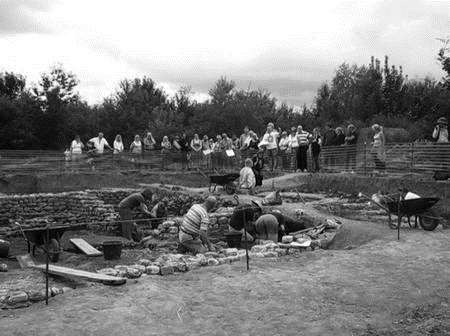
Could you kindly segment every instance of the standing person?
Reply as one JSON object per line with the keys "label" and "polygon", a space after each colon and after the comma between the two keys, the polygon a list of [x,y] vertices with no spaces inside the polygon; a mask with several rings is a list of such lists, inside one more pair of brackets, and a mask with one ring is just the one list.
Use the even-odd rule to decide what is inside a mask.
{"label": "standing person", "polygon": [[163,138],[161,144],[162,165],[162,169],[165,169],[167,165],[168,159],[170,155],[170,150],[171,152],[172,147],[171,143],[168,137],[169,136],[163,136]]}
{"label": "standing person", "polygon": [[298,143],[297,156],[297,172],[306,172],[307,168],[307,154],[309,143],[309,139],[310,135],[308,132],[304,131],[301,125],[299,125],[297,129],[297,131],[296,135]]}
{"label": "standing person", "polygon": [[335,141],[334,145],[337,146],[341,146],[345,144],[345,135],[342,127],[337,127],[335,130]]}
{"label": "standing person", "polygon": [[70,147],[70,151],[72,160],[76,160],[80,158],[82,154],[82,150],[84,149],[84,144],[81,142],[80,137],[79,135],[76,135],[74,140],[72,142]]}
{"label": "standing person", "polygon": [[289,136],[289,149],[291,161],[290,159],[290,167],[294,172],[297,168],[297,153],[299,145],[298,144],[298,139],[296,134],[297,132],[297,128],[293,126],[291,129]]}
{"label": "standing person", "polygon": [[196,133],[193,138],[190,142],[190,148],[192,151],[191,157],[191,161],[193,164],[197,164],[198,167],[199,165],[201,156],[202,144],[202,140],[200,139],[198,134]]}
{"label": "standing person", "polygon": [[190,158],[191,154],[190,152],[189,141],[185,132],[183,132],[179,141],[180,142],[178,142],[181,148],[182,156],[182,169],[188,169],[189,171],[190,165]]}
{"label": "standing person", "polygon": [[[204,135],[202,141],[202,147],[203,163],[204,167],[209,168],[211,167],[211,153],[210,153],[211,149],[211,145],[209,139],[207,135]],[[208,154],[205,154],[205,150]]]}
{"label": "standing person", "polygon": [[449,142],[448,123],[447,118],[443,117],[442,117],[438,119],[437,124],[434,128],[432,136],[434,140],[435,139],[437,143],[447,143]]}
{"label": "standing person", "polygon": [[143,146],[141,139],[139,135],[135,135],[134,141],[131,143],[130,148],[131,153],[136,154],[142,154],[142,150]]}
{"label": "standing person", "polygon": [[245,126],[243,132],[240,137],[239,140],[240,146],[239,148],[241,151],[247,149],[250,141],[250,130],[248,126]]}
{"label": "standing person", "polygon": [[313,172],[319,172],[320,170],[319,158],[321,150],[322,140],[319,128],[318,129],[317,127],[313,129],[313,133],[311,139],[311,153],[313,161]]}
{"label": "standing person", "polygon": [[[336,135],[335,131],[330,123],[325,124],[325,129],[323,134],[323,138],[322,147],[326,147],[335,146],[336,140]],[[330,149],[325,151],[323,155],[324,159],[324,164],[325,168],[330,168],[334,165],[335,161],[333,155],[333,150],[335,149]]]}
{"label": "standing person", "polygon": [[258,145],[259,141],[258,137],[256,133],[252,131],[250,131],[249,134],[250,134],[250,138],[248,141],[248,146],[245,148],[249,150],[256,151],[258,150]]}
{"label": "standing person", "polygon": [[386,160],[385,141],[385,137],[383,132],[383,128],[378,124],[374,124],[371,129],[375,132],[373,139],[371,152],[375,165],[376,170],[384,171],[386,168]]}
{"label": "standing person", "polygon": [[252,160],[253,164],[252,168],[255,176],[255,180],[256,180],[255,186],[262,186],[263,177],[262,172],[265,162],[263,157],[264,151],[263,149],[260,149],[254,156]]}
{"label": "standing person", "polygon": [[145,137],[143,141],[144,149],[147,152],[153,150],[156,143],[156,142],[151,132],[147,132]]}
{"label": "standing person", "polygon": [[323,147],[332,146],[334,146],[335,145],[336,133],[334,129],[332,128],[331,124],[327,123],[323,134]]}
{"label": "standing person", "polygon": [[278,139],[279,135],[278,131],[274,129],[274,124],[272,123],[268,123],[266,132],[264,135],[262,140],[259,145],[260,148],[265,148],[271,160],[271,163],[270,168],[272,173],[277,167],[277,165],[278,157],[277,159],[278,149]]}
{"label": "standing person", "polygon": [[128,196],[121,201],[118,206],[119,212],[120,220],[124,222],[121,223],[122,236],[128,239],[138,241],[141,239],[142,234],[138,231],[136,223],[133,222],[133,210],[138,209],[150,216],[152,215],[148,209],[145,203],[146,200],[152,200],[152,193],[150,189],[146,189],[139,193],[134,193]]}
{"label": "standing person", "polygon": [[342,127],[337,127],[335,130],[335,146],[340,146],[333,149],[334,153],[333,154],[335,167],[341,169],[342,169],[344,163],[345,157],[345,148],[341,147],[345,145],[345,136],[344,131]]}
{"label": "standing person", "polygon": [[286,131],[282,131],[281,136],[278,146],[279,144],[279,156],[281,159],[281,164],[280,164],[282,169],[287,169],[288,167],[289,154],[290,146],[290,141]]}
{"label": "standing person", "polygon": [[122,138],[120,134],[117,134],[113,143],[113,154],[119,154],[123,152],[124,148],[123,141],[122,143]]}
{"label": "standing person", "polygon": [[357,151],[356,153],[357,148],[356,147],[358,138],[358,134],[357,133],[356,128],[353,124],[349,124],[347,128],[347,134],[345,138],[346,154],[346,170],[350,170],[353,173],[356,168],[356,157]]}
{"label": "standing person", "polygon": [[215,249],[208,238],[208,227],[210,222],[208,212],[214,208],[217,202],[216,198],[214,196],[210,196],[201,204],[194,204],[192,206],[184,217],[179,232],[179,242],[182,248],[194,254],[207,252]]}
{"label": "standing person", "polygon": [[104,150],[105,146],[106,147],[110,150],[112,150],[112,149],[105,138],[102,132],[100,132],[97,137],[91,138],[89,141],[94,147],[97,154],[103,154]]}

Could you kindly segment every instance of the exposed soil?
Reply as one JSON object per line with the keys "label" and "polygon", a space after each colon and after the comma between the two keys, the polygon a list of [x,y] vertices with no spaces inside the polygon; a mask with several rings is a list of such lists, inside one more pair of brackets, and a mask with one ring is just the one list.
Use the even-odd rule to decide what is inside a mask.
{"label": "exposed soil", "polygon": [[[332,250],[318,250],[280,258],[252,259],[250,272],[245,271],[245,263],[241,262],[213,267],[205,267],[185,273],[163,276],[145,276],[119,287],[111,287],[83,282],[74,290],[52,299],[48,307],[39,302],[26,309],[0,311],[1,330],[8,335],[252,335],[444,335],[450,334],[450,250],[449,246],[450,230],[438,229],[432,232],[403,227],[401,240],[397,241],[396,232],[388,228],[387,222],[359,221],[338,217],[344,224],[332,244]],[[318,220],[329,218],[330,214],[317,209],[317,204],[324,201],[324,196],[310,194],[309,202],[285,203],[280,208],[293,215],[300,210]],[[84,269],[94,269],[108,264],[100,258],[92,259],[78,255],[67,254],[61,262],[74,265]],[[144,250],[125,251],[121,263],[128,264],[151,252]],[[0,282],[12,275],[29,274],[14,268],[10,275],[0,274]],[[278,179],[278,187],[292,183],[289,179]],[[242,201],[256,198],[254,196],[240,195]],[[266,188],[270,190],[270,181],[266,181]]]}

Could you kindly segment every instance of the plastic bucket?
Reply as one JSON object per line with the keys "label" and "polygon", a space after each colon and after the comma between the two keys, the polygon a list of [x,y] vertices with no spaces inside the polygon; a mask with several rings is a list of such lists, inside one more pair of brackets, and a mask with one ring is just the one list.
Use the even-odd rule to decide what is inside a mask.
{"label": "plastic bucket", "polygon": [[0,239],[0,257],[3,258],[7,258],[9,254],[10,243],[7,241]]}
{"label": "plastic bucket", "polygon": [[229,232],[225,234],[225,240],[230,248],[239,248],[241,247],[242,233],[240,232]]}
{"label": "plastic bucket", "polygon": [[103,249],[104,259],[107,260],[111,260],[120,259],[121,255],[122,247],[122,242],[120,241],[106,241],[102,243]]}

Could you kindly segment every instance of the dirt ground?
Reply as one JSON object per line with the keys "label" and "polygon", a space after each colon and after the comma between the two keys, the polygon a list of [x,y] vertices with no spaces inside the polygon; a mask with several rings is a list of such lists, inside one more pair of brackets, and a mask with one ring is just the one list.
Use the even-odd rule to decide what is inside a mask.
{"label": "dirt ground", "polygon": [[[165,276],[145,276],[118,287],[110,287],[99,284],[85,284],[52,299],[48,307],[42,302],[25,309],[0,311],[0,334],[13,335],[317,335],[450,335],[450,230],[438,229],[432,232],[403,227],[400,241],[396,241],[396,232],[389,229],[386,223],[343,219],[344,226],[336,237],[331,250],[319,250],[273,259],[251,259],[250,271],[246,271],[244,262],[197,269],[189,272]],[[320,212],[314,204],[285,203],[282,207],[287,211],[294,211],[300,208],[309,214],[324,218],[330,215]]]}

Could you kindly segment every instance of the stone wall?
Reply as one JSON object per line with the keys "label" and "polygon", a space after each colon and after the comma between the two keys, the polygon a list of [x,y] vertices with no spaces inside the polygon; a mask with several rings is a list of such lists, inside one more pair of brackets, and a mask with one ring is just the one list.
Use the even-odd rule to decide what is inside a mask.
{"label": "stone wall", "polygon": [[[72,192],[20,195],[0,195],[0,236],[18,232],[18,227],[13,223],[17,222],[25,228],[44,226],[48,223],[52,225],[73,225],[87,223],[93,230],[107,230],[107,225],[100,225],[99,222],[105,223],[113,222],[119,218],[117,207],[120,201],[128,195],[142,189],[101,189],[99,190],[89,190],[77,192]],[[203,196],[191,195],[176,190],[162,189],[154,187],[153,191],[157,194],[159,199],[166,199],[168,206],[168,216],[183,216],[193,203],[203,202]],[[227,202],[220,201],[220,205],[227,205]],[[147,206],[152,207],[152,203],[148,202]]]}

